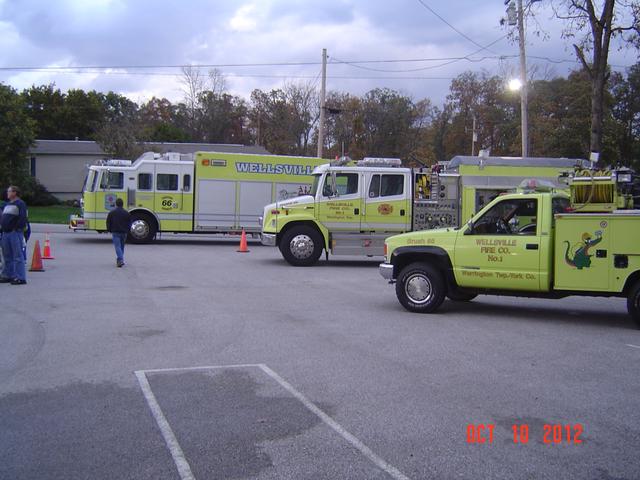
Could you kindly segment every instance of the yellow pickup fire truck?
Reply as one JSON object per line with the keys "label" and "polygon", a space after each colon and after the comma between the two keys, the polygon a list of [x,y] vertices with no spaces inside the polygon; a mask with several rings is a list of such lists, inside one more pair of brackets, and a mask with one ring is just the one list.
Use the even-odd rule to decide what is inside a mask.
{"label": "yellow pickup fire truck", "polygon": [[292,265],[307,266],[316,262],[324,250],[326,254],[380,256],[384,255],[384,240],[389,236],[405,232],[444,227],[456,227],[463,223],[497,195],[516,188],[523,179],[533,176],[556,183],[560,173],[578,166],[583,167],[589,165],[585,160],[561,158],[458,157],[430,168],[402,168],[400,159],[367,158],[354,163],[347,158],[318,167],[313,172],[313,185],[309,195],[270,204],[265,207],[262,222],[262,241],[264,245],[278,246],[284,258]]}
{"label": "yellow pickup fire truck", "polygon": [[316,166],[328,162],[319,158],[208,152],[189,154],[147,152],[134,162],[123,160],[107,160],[89,167],[81,199],[82,215],[70,217],[70,229],[105,231],[107,214],[115,205],[116,198],[122,198],[133,219],[129,240],[135,243],[146,243],[152,241],[158,232],[209,233],[236,233],[243,230],[257,235],[261,229],[257,223],[265,204],[310,193],[313,178],[311,174]]}
{"label": "yellow pickup fire truck", "polygon": [[492,201],[460,228],[448,228],[402,234],[388,238],[386,244],[386,262],[380,265],[380,275],[394,284],[398,300],[408,311],[426,313],[434,312],[447,296],[452,300],[469,301],[479,294],[558,298],[574,295],[627,297],[628,311],[640,326],[640,210],[635,210],[631,191],[633,173],[627,170],[592,172],[578,169],[568,178],[570,195],[535,180],[526,182],[518,193],[502,195]]}

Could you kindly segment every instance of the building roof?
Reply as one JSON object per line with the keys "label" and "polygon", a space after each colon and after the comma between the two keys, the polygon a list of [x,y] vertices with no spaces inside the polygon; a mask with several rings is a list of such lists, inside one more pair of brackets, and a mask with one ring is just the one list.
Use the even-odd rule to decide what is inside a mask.
{"label": "building roof", "polygon": [[[193,153],[199,151],[208,151],[228,153],[265,154],[270,154],[267,150],[260,146],[248,146],[237,144],[186,143],[156,142],[143,142],[144,146],[150,149],[157,150],[161,153],[171,152],[186,153]],[[30,151],[33,154],[40,155],[44,154],[59,155],[79,155],[108,156],[97,143],[93,141],[55,140],[41,140],[36,140],[35,145]]]}
{"label": "building roof", "polygon": [[587,160],[581,159],[542,157],[491,157],[469,156],[454,156],[448,164],[448,168],[454,168],[463,165],[467,165],[480,166],[480,164],[487,166],[521,166],[526,165],[540,167],[565,167],[570,168],[575,166],[588,167],[589,163]]}

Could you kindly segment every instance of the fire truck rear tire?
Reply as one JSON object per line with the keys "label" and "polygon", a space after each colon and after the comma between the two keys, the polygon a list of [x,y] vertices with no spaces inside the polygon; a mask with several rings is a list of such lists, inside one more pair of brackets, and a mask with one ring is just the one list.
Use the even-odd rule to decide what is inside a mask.
{"label": "fire truck rear tire", "polygon": [[131,216],[131,228],[128,237],[128,241],[135,244],[143,244],[152,242],[157,232],[157,226],[155,220],[150,215],[142,213],[133,213]]}
{"label": "fire truck rear tire", "polygon": [[323,240],[322,236],[315,228],[305,225],[293,227],[286,231],[283,235],[279,243],[279,248],[285,260],[293,266],[310,266],[316,263],[322,253],[323,247]]}
{"label": "fire truck rear tire", "polygon": [[443,302],[445,298],[446,292],[445,282],[441,273],[438,269],[427,263],[417,262],[408,265],[401,271],[397,278],[396,285],[396,294],[399,301],[407,310],[417,313],[431,313],[437,310]]}
{"label": "fire truck rear tire", "polygon": [[628,312],[635,322],[637,327],[640,329],[640,281],[637,281],[630,290],[627,300],[627,304]]}

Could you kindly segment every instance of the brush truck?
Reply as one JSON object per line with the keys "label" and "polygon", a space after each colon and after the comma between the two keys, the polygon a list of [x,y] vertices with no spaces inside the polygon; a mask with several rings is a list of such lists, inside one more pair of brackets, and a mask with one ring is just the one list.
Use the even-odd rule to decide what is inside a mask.
{"label": "brush truck", "polygon": [[355,162],[347,158],[317,167],[313,172],[313,184],[310,194],[266,205],[262,220],[262,241],[264,245],[278,246],[285,260],[296,266],[314,265],[324,251],[336,255],[383,256],[385,239],[399,233],[444,227],[456,227],[468,220],[497,195],[516,188],[522,180],[533,176],[556,183],[560,173],[576,166],[589,165],[585,160],[561,158],[526,158],[457,156],[451,160],[429,168],[402,168],[400,159],[368,158]]}
{"label": "brush truck", "polygon": [[166,232],[183,233],[240,233],[243,229],[248,233],[259,234],[260,228],[256,221],[262,212],[265,204],[309,193],[313,179],[311,175],[315,167],[328,161],[317,158],[213,152],[198,152],[190,154],[147,152],[133,162],[126,160],[107,160],[89,167],[81,199],[82,215],[70,217],[70,229],[105,231],[107,214],[113,209],[117,198],[122,199],[132,218],[129,240],[134,243],[147,243],[152,241],[158,233]]}
{"label": "brush truck", "polygon": [[593,172],[581,170],[569,174],[569,194],[534,180],[526,182],[517,193],[501,195],[486,206],[462,227],[415,232],[389,237],[386,242],[386,261],[378,267],[382,277],[395,285],[396,296],[401,304],[410,312],[429,313],[436,311],[446,297],[455,301],[469,301],[479,294],[558,298],[574,295],[626,297],[629,312],[640,328],[640,210],[635,209],[631,193],[632,175],[631,171]]}

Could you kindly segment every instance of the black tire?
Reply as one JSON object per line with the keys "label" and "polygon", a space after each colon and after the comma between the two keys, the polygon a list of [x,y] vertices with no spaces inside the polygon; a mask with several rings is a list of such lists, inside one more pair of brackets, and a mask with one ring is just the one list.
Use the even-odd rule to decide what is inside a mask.
{"label": "black tire", "polygon": [[285,260],[293,266],[311,266],[317,262],[321,254],[324,247],[324,243],[322,235],[314,228],[306,225],[292,227],[284,233],[279,243],[279,248]]}
{"label": "black tire", "polygon": [[627,302],[628,313],[632,317],[635,322],[637,327],[640,329],[640,281],[637,281],[630,290],[628,295]]}
{"label": "black tire", "polygon": [[446,292],[445,283],[441,272],[433,266],[426,263],[419,262],[410,264],[404,268],[397,277],[396,288],[396,294],[399,301],[407,310],[417,313],[431,313],[437,310],[444,301]]}
{"label": "black tire", "polygon": [[131,228],[128,235],[128,241],[135,244],[142,244],[151,243],[155,238],[157,231],[157,225],[155,220],[150,215],[142,213],[134,213],[131,214],[131,222],[132,220]]}
{"label": "black tire", "polygon": [[458,291],[453,290],[455,291],[451,292],[450,291],[447,295],[447,296],[451,301],[458,302],[468,302],[472,300],[477,297],[477,294],[470,293]]}

